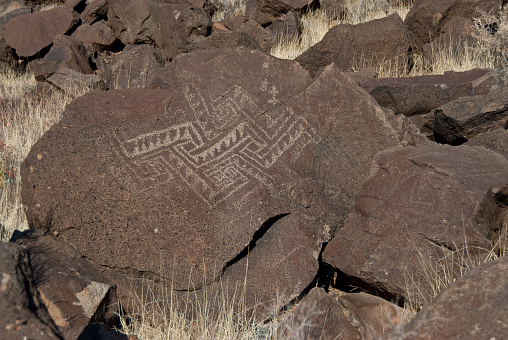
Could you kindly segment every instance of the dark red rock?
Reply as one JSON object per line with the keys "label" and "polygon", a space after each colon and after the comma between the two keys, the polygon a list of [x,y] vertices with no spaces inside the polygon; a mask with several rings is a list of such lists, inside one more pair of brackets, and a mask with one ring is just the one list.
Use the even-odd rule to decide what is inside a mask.
{"label": "dark red rock", "polygon": [[30,339],[62,339],[56,327],[48,312],[41,301],[35,286],[28,252],[20,246],[15,244],[0,242],[0,328],[2,333],[1,338],[7,340]]}
{"label": "dark red rock", "polygon": [[289,12],[293,12],[303,14],[310,9],[317,7],[319,2],[315,0],[258,0],[258,9],[263,13],[269,16],[274,19],[280,17]]}
{"label": "dark red rock", "polygon": [[187,45],[199,38],[206,36],[211,26],[211,20],[209,16],[203,9],[195,8],[183,1],[177,5],[158,0],[142,0],[138,1],[122,0],[110,0],[108,15],[108,21],[118,38],[125,44],[152,44],[160,50],[165,59],[169,60],[186,50]]}
{"label": "dark red rock", "polygon": [[[312,239],[316,248],[326,241],[350,210],[357,192],[370,171],[371,159],[378,151],[398,145],[398,140],[380,108],[352,81],[333,66],[327,67],[315,81],[296,62],[277,59],[257,50],[238,49],[226,51],[202,51],[177,57],[171,65],[157,72],[162,87],[166,78],[170,89],[135,89],[90,93],[74,101],[67,109],[61,121],[38,141],[23,165],[22,175],[24,182],[23,202],[27,206],[30,225],[58,232],[58,237],[71,243],[90,259],[109,268],[109,273],[169,280],[175,290],[197,289],[217,281],[224,271],[242,259],[241,254],[256,234],[277,217],[285,214],[296,215],[306,244]],[[301,250],[301,254],[311,254],[316,265],[315,247]],[[293,276],[281,277],[281,283],[291,278],[290,292],[297,284]],[[292,260],[310,267],[308,256]],[[288,237],[286,249],[293,249],[295,241]],[[264,274],[273,278],[275,267]],[[273,241],[266,241],[267,247],[274,250]],[[267,268],[261,262],[258,268]]]}
{"label": "dark red rock", "polygon": [[498,77],[494,71],[489,69],[475,69],[465,72],[447,72],[443,75],[433,75],[413,77],[371,79],[363,78],[358,80],[359,85],[365,89],[377,101],[380,106],[391,109],[397,114],[411,115],[427,113],[436,108],[451,101],[464,96],[485,95],[499,83]]}
{"label": "dark red rock", "polygon": [[267,28],[271,33],[274,39],[279,39],[282,37],[294,37],[300,35],[300,24],[298,15],[293,12],[289,12],[272,22]]}
{"label": "dark red rock", "polygon": [[478,95],[470,97],[459,98],[444,105],[432,111],[433,119],[432,126],[435,140],[440,143],[445,144],[458,145],[497,128],[504,128],[508,126],[508,88],[505,88],[501,91],[495,91],[486,95]]}
{"label": "dark red rock", "polygon": [[344,308],[339,301],[331,297],[321,288],[315,287],[289,312],[283,316],[280,337],[290,339],[307,339],[311,340],[324,339],[352,340],[357,339],[362,339],[360,333],[356,327],[352,325]]}
{"label": "dark red rock", "polygon": [[51,45],[57,35],[66,33],[74,27],[78,20],[77,13],[68,7],[56,7],[51,10],[17,16],[11,19],[4,26],[4,37],[8,45],[15,50],[17,55],[21,57],[32,57],[43,49]]}
{"label": "dark red rock", "polygon": [[47,82],[60,89],[72,97],[78,97],[92,89],[102,90],[106,89],[106,85],[102,79],[102,78],[94,74],[83,74],[64,67],[58,69],[54,74],[47,78]]}
{"label": "dark red rock", "polygon": [[404,329],[404,335],[399,339],[420,339],[425,338],[438,340],[443,339],[462,339],[466,340],[483,339],[502,339],[508,332],[508,290],[508,257],[505,256],[493,261],[484,263],[473,269],[441,291],[439,295],[425,306]]}
{"label": "dark red rock", "polygon": [[68,36],[60,35],[55,38],[53,46],[44,58],[36,60],[30,64],[32,70],[36,79],[39,80],[44,80],[62,68],[67,68],[83,74],[92,74],[92,69],[88,60],[87,53],[84,46],[79,42]]}
{"label": "dark red rock", "polygon": [[82,22],[86,24],[91,24],[96,21],[107,17],[107,13],[109,8],[109,0],[93,0],[88,3],[84,10],[80,15]]}
{"label": "dark red rock", "polygon": [[486,231],[490,226],[479,226],[475,218],[475,213],[486,192],[491,188],[505,185],[508,181],[508,161],[503,156],[480,147],[434,145],[430,146],[397,148],[376,155],[372,176],[366,181],[357,197],[354,210],[348,217],[344,225],[328,244],[323,253],[323,261],[342,271],[348,276],[357,280],[356,284],[389,296],[409,296],[408,282],[415,281],[424,297],[430,295],[430,284],[426,279],[421,262],[422,258],[432,262],[454,250],[460,250],[467,246],[473,256],[484,256],[493,247]]}
{"label": "dark red rock", "polygon": [[488,149],[499,153],[504,156],[508,159],[508,131],[504,128],[496,128],[466,142],[465,145],[472,146],[482,146]]}
{"label": "dark red rock", "polygon": [[[502,8],[503,0],[445,0],[436,2],[432,0],[416,0],[413,5],[405,20],[411,39],[411,46],[417,50],[421,50],[425,44],[429,43],[440,36],[444,26],[456,17],[460,17],[470,19],[480,14],[480,12],[489,13],[496,13]],[[457,32],[452,35],[456,36]]]}
{"label": "dark red rock", "polygon": [[333,62],[341,71],[350,71],[370,67],[377,64],[384,64],[402,72],[407,68],[408,62],[409,40],[404,23],[396,13],[387,17],[356,25],[343,24],[335,26],[328,31],[321,41],[310,48],[294,60],[298,61],[313,77],[324,67]]}
{"label": "dark red rock", "polygon": [[77,28],[75,32],[70,36],[74,39],[82,43],[88,50],[90,54],[96,53],[96,52],[109,49],[114,45],[116,38],[115,34],[111,28],[107,26],[106,22],[101,20],[91,25],[87,24],[83,24]]}
{"label": "dark red rock", "polygon": [[38,230],[17,234],[14,241],[26,248],[29,252],[37,289],[43,302],[61,334],[67,339],[77,339],[87,325],[92,322],[114,323],[118,312],[118,303],[116,299],[116,291],[114,285],[105,278],[100,267],[92,265],[84,258],[70,245],[49,235],[45,235],[43,231]]}
{"label": "dark red rock", "polygon": [[112,89],[146,87],[149,79],[155,75],[161,66],[154,52],[154,49],[149,45],[138,45],[136,46],[129,46],[125,48],[123,52],[117,55],[105,68],[103,76],[106,81],[107,88]]}

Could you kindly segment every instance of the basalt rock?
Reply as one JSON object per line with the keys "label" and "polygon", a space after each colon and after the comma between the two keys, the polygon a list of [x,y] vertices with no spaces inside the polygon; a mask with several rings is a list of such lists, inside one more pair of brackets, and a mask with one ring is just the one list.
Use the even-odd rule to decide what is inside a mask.
{"label": "basalt rock", "polygon": [[[371,159],[377,152],[398,145],[398,139],[379,106],[352,81],[332,65],[326,68],[314,82],[297,63],[274,58],[261,52],[239,48],[228,51],[204,51],[178,57],[170,66],[157,72],[159,89],[132,89],[104,92],[92,92],[74,101],[67,109],[61,121],[49,130],[32,149],[23,166],[22,174],[24,181],[23,199],[31,226],[50,230],[66,241],[72,243],[81,254],[93,262],[109,268],[111,273],[170,280],[175,290],[199,289],[216,281],[225,273],[237,280],[235,265],[242,266],[247,248],[256,260],[248,264],[255,267],[253,287],[261,287],[262,276],[276,277],[288,262],[287,252],[302,255],[291,257],[294,266],[306,266],[303,282],[291,272],[279,279],[269,291],[276,292],[279,282],[294,296],[315,274],[320,246],[329,239],[351,208],[359,188],[370,172]],[[271,264],[255,253],[255,246],[273,253],[278,265]],[[306,246],[300,249],[297,243],[299,237]],[[129,287],[118,287],[126,295]],[[289,214],[275,223],[274,219]],[[274,230],[264,230],[273,224]]]}

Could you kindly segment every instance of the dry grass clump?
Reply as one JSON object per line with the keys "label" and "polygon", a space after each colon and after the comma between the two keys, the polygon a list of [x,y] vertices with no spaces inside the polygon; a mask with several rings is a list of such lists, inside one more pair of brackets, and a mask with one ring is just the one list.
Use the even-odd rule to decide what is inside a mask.
{"label": "dry grass clump", "polygon": [[218,9],[213,15],[212,21],[217,22],[221,21],[227,18],[233,17],[239,14],[245,14],[246,10],[246,0],[221,0],[217,3]]}
{"label": "dry grass clump", "polygon": [[263,323],[255,320],[255,311],[248,311],[243,308],[245,292],[241,289],[229,297],[227,292],[221,288],[204,288],[199,292],[195,292],[187,299],[177,297],[171,289],[162,285],[159,286],[148,280],[144,280],[144,291],[139,295],[132,293],[132,305],[138,306],[138,310],[130,315],[120,315],[121,325],[121,332],[125,334],[134,334],[140,339],[160,340],[203,339],[272,340],[276,339],[279,325],[277,321]]}
{"label": "dry grass clump", "polygon": [[406,306],[414,315],[428,302],[438,295],[443,289],[447,287],[457,279],[463,277],[468,271],[485,263],[499,258],[508,254],[507,243],[508,239],[506,233],[508,225],[500,235],[496,243],[492,249],[484,249],[468,245],[466,238],[464,241],[465,246],[457,247],[455,244],[452,250],[442,247],[439,251],[436,249],[433,256],[429,258],[428,254],[424,254],[411,237],[409,238],[418,256],[421,272],[423,276],[423,282],[416,280],[413,273],[405,272],[406,288],[408,299]]}

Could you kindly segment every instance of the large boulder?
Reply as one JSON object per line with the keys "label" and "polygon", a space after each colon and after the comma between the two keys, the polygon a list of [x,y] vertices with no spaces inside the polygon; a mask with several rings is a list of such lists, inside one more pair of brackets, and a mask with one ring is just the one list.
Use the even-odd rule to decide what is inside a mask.
{"label": "large boulder", "polygon": [[0,327],[2,334],[2,339],[10,340],[21,339],[56,339],[62,339],[54,323],[40,298],[35,286],[28,252],[20,246],[15,244],[0,242]]}
{"label": "large boulder", "polygon": [[429,75],[413,77],[391,78],[360,78],[358,81],[359,85],[367,91],[378,103],[382,107],[391,109],[397,114],[403,114],[408,116],[427,113],[438,107],[461,97],[468,96],[485,95],[499,84],[499,80],[495,72],[489,69],[474,69],[466,72],[445,72],[444,75]]}
{"label": "large boulder", "polygon": [[168,60],[185,51],[188,44],[207,35],[211,27],[211,18],[203,9],[194,7],[185,1],[170,3],[159,0],[142,0],[138,1],[122,0],[112,0],[109,5],[108,16],[108,22],[114,30],[117,37],[125,44],[151,44],[160,49],[163,56]]}
{"label": "large boulder", "polygon": [[481,339],[500,339],[508,333],[508,292],[508,257],[504,256],[496,260],[478,266],[447,287],[432,301],[425,306],[404,329],[404,335],[398,339],[419,339],[423,338],[436,339],[462,339],[466,340]]}
{"label": "large boulder", "polygon": [[[368,176],[372,157],[379,151],[398,145],[398,140],[382,111],[355,83],[331,64],[315,81],[295,62],[274,58],[261,52],[239,48],[228,51],[203,51],[179,57],[168,67],[157,72],[159,86],[167,89],[133,89],[90,93],[74,101],[67,109],[61,121],[49,130],[34,146],[23,164],[22,175],[24,182],[23,200],[31,226],[54,231],[92,261],[108,267],[110,273],[126,273],[132,276],[170,279],[175,290],[198,289],[217,280],[233,264],[243,265],[241,261],[250,242],[264,245],[277,257],[282,256],[273,243],[257,240],[262,229],[274,240],[280,240],[284,250],[304,254],[291,259],[316,271],[320,245],[327,241],[349,211],[361,184]],[[267,232],[266,227],[279,226],[302,238],[307,249],[298,249],[296,242],[279,231]],[[264,268],[266,276],[280,274],[280,267],[266,262],[256,268]],[[296,287],[298,278],[290,272],[280,281]],[[313,275],[306,273],[305,282]],[[282,265],[289,260],[280,258]]]}
{"label": "large boulder", "polygon": [[[328,244],[323,253],[323,260],[347,275],[357,285],[387,297],[403,297],[417,304],[429,299],[432,286],[440,284],[440,275],[456,275],[455,270],[460,270],[461,262],[471,258],[484,258],[494,246],[496,239],[490,239],[489,230],[491,226],[479,224],[475,213],[489,188],[504,186],[508,181],[508,161],[503,156],[480,147],[433,145],[430,146],[397,148],[380,153],[376,157],[372,175],[364,184],[356,200],[355,209],[348,217],[344,225]],[[446,265],[448,270],[441,274],[437,268]],[[445,264],[438,260],[443,257],[449,261]]]}
{"label": "large boulder", "polygon": [[313,77],[324,67],[333,62],[338,68],[344,71],[351,71],[381,64],[388,68],[402,72],[407,69],[409,61],[408,55],[409,49],[409,40],[404,23],[396,13],[387,17],[356,25],[343,24],[335,26],[328,31],[321,41],[310,48],[294,60],[298,61]]}
{"label": "large boulder", "polygon": [[71,30],[77,23],[79,19],[77,13],[68,7],[56,7],[46,11],[21,15],[11,18],[4,26],[4,37],[6,42],[11,48],[15,49],[16,54],[21,57],[31,57],[38,53],[52,44],[56,36],[60,34],[64,34]]}

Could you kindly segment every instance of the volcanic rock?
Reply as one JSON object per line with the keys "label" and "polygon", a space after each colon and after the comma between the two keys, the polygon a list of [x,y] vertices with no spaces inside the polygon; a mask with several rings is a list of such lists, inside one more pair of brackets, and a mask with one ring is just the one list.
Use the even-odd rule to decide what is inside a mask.
{"label": "volcanic rock", "polygon": [[[480,147],[435,145],[431,146],[397,148],[379,153],[376,158],[372,175],[364,184],[356,200],[354,211],[348,217],[343,228],[338,231],[323,252],[323,261],[340,270],[359,286],[387,297],[401,296],[416,299],[409,288],[419,289],[427,300],[431,283],[425,280],[426,268],[422,263],[438,264],[437,258],[461,254],[463,258],[485,256],[493,247],[486,231],[490,226],[478,226],[475,213],[486,192],[492,187],[499,187],[508,183],[508,161],[503,156]],[[461,265],[457,259],[451,266]],[[468,256],[460,252],[467,251],[471,252]]]}
{"label": "volcanic rock", "polygon": [[56,7],[47,11],[39,12],[16,16],[4,25],[4,37],[8,45],[15,50],[17,55],[21,57],[31,57],[52,44],[57,35],[66,33],[74,27],[78,20],[78,14],[68,7]]}
{"label": "volcanic rock", "polygon": [[31,268],[30,261],[27,251],[20,246],[15,244],[0,242],[0,328],[2,332],[2,338],[7,340],[24,339],[61,339],[61,335],[57,331],[56,327],[44,305],[41,301],[35,286]]}
{"label": "volcanic rock", "polygon": [[425,306],[404,329],[404,336],[400,339],[420,339],[424,337],[432,339],[461,339],[470,340],[482,338],[489,339],[495,339],[502,338],[503,334],[508,334],[508,302],[505,298],[508,294],[508,283],[506,279],[508,275],[508,257],[504,256],[496,260],[484,263],[473,269],[441,291],[439,295]]}
{"label": "volcanic rock", "polygon": [[359,78],[358,83],[362,87],[377,101],[380,106],[391,109],[397,114],[411,115],[427,113],[440,106],[458,98],[465,96],[485,95],[499,84],[499,80],[495,72],[489,69],[475,69],[465,72],[445,72],[444,75],[431,75],[412,77],[371,79],[365,78]]}
{"label": "volcanic rock", "polygon": [[208,14],[202,9],[193,7],[188,3],[182,0],[180,4],[173,4],[158,0],[141,0],[137,1],[123,0],[110,0],[108,15],[108,21],[118,38],[125,44],[151,44],[160,49],[165,59],[170,60],[179,54],[186,51],[186,46],[194,41],[207,35],[211,27],[211,20]]}
{"label": "volcanic rock", "polygon": [[310,48],[294,60],[298,61],[313,77],[324,67],[333,62],[341,71],[350,71],[367,67],[378,64],[384,64],[388,68],[402,72],[408,67],[408,61],[409,41],[405,26],[398,14],[393,14],[387,17],[356,25],[343,24],[335,26],[328,31],[321,41]]}
{"label": "volcanic rock", "polygon": [[116,291],[114,285],[105,278],[98,267],[93,266],[87,261],[70,245],[62,241],[46,234],[41,230],[15,234],[13,238],[17,244],[21,245],[29,251],[36,286],[43,302],[62,335],[67,339],[77,339],[87,325],[92,322],[114,323],[118,312],[118,304],[116,298]]}
{"label": "volcanic rock", "polygon": [[[379,151],[398,145],[398,140],[382,111],[357,85],[333,66],[328,66],[314,82],[296,62],[277,59],[258,51],[238,49],[227,51],[201,51],[176,58],[172,65],[157,72],[162,87],[165,76],[171,77],[168,89],[132,89],[104,92],[91,92],[69,105],[61,121],[49,130],[35,145],[23,165],[22,175],[24,182],[23,200],[31,226],[48,229],[75,246],[78,251],[92,261],[110,268],[109,272],[141,277],[168,279],[176,290],[198,289],[214,282],[231,266],[240,265],[245,247],[254,241],[280,257],[273,243],[283,236],[277,229],[292,230],[308,246],[304,249],[295,248],[295,240],[289,237],[282,243],[284,251],[293,251],[302,254],[294,265],[307,266],[305,282],[312,276],[308,271],[317,269],[318,247],[328,239],[350,210],[360,186],[369,174],[371,159]],[[275,224],[269,240],[256,240],[256,234],[276,218],[288,214]],[[266,268],[265,276],[280,275],[280,268],[259,258],[258,268]],[[292,295],[298,279],[290,273],[280,279]],[[287,259],[279,258],[283,266]]]}

